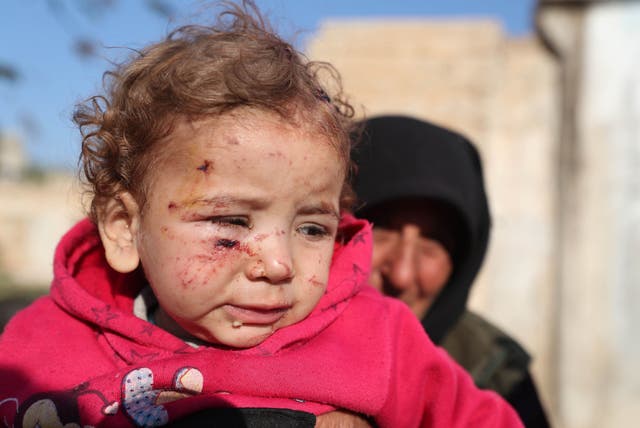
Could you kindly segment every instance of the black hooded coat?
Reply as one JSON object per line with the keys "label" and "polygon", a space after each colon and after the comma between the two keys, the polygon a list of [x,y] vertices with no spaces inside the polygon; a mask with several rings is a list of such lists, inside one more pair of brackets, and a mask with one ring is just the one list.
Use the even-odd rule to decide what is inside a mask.
{"label": "black hooded coat", "polygon": [[366,218],[368,210],[381,204],[391,204],[402,199],[428,199],[446,203],[456,214],[460,230],[456,231],[457,240],[452,273],[445,286],[421,321],[424,328],[434,342],[444,347],[454,359],[469,371],[479,387],[495,390],[508,400],[516,409],[527,427],[545,427],[549,426],[528,369],[530,358],[518,343],[486,320],[466,309],[469,291],[483,261],[489,241],[491,221],[484,184],[481,160],[474,145],[460,134],[426,122],[405,116],[381,116],[365,121],[360,143],[354,148],[352,156],[357,166],[354,184],[359,203],[356,214]]}

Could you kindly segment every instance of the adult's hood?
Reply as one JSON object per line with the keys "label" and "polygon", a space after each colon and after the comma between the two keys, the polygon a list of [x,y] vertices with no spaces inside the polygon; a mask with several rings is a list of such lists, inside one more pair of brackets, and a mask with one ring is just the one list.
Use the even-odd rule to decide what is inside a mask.
{"label": "adult's hood", "polygon": [[460,237],[458,247],[462,249],[454,261],[454,268],[448,282],[422,321],[423,326],[434,342],[439,343],[450,327],[458,320],[465,308],[470,288],[484,258],[488,243],[491,221],[484,186],[481,162],[478,152],[472,143],[462,135],[427,122],[404,116],[383,116],[371,118],[365,122],[361,141],[355,148],[352,155],[358,166],[354,184],[359,203],[357,214],[379,204],[407,197],[434,199],[448,203],[458,214],[464,230],[457,232]]}

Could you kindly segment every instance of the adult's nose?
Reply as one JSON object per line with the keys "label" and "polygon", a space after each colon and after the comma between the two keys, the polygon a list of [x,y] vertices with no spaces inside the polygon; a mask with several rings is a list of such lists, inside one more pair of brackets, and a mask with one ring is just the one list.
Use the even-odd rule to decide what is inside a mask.
{"label": "adult's nose", "polygon": [[418,272],[416,264],[416,247],[420,233],[419,227],[409,224],[403,226],[400,230],[400,234],[395,247],[390,255],[390,260],[387,270],[387,278],[391,286],[398,290],[405,290],[415,286],[417,280],[416,276]]}
{"label": "adult's nose", "polygon": [[248,266],[246,274],[248,278],[254,281],[264,281],[275,284],[284,282],[292,278],[295,274],[293,263],[293,259],[289,241],[290,235],[285,232],[275,232],[260,241],[255,249],[255,254]]}

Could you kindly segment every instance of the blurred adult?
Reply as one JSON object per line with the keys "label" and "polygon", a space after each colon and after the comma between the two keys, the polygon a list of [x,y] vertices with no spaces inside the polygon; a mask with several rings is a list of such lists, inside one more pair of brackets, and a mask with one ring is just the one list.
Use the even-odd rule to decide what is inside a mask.
{"label": "blurred adult", "polygon": [[466,309],[469,291],[484,259],[490,235],[491,219],[484,185],[481,161],[475,146],[462,135],[424,121],[404,116],[380,116],[365,121],[361,143],[355,148],[353,156],[357,166],[355,189],[359,202],[357,215],[371,221],[374,226],[374,250],[371,283],[386,294],[403,300],[421,321],[424,328],[434,342],[444,347],[454,359],[471,374],[478,387],[495,390],[513,405],[527,427],[545,427],[549,425],[529,370],[530,356],[514,339],[482,317]]}

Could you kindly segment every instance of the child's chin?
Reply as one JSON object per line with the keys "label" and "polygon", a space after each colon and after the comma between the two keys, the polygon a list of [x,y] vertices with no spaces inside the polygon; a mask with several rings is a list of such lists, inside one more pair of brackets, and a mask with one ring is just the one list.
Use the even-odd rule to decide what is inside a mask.
{"label": "child's chin", "polygon": [[217,337],[217,343],[226,346],[234,348],[248,348],[256,346],[260,344],[273,334],[273,330],[269,327],[240,326]]}

